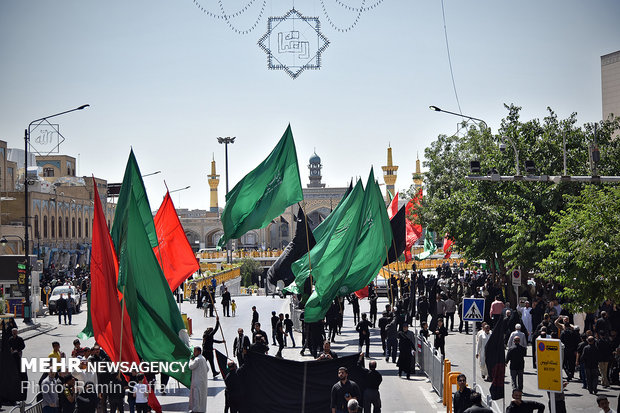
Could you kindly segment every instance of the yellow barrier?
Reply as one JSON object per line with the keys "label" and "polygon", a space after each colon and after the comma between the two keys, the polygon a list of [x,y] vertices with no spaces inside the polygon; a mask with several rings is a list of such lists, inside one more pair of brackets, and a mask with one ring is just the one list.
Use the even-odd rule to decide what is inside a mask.
{"label": "yellow barrier", "polygon": [[190,280],[185,283],[185,287],[184,291],[185,297],[189,297],[191,292],[191,282],[196,282],[197,290],[202,289],[203,286],[207,286],[207,289],[211,284],[211,280],[213,276],[215,276],[216,282],[218,286],[225,282],[235,278],[240,277],[240,267],[237,266],[232,268],[224,270],[219,273],[215,274],[212,276],[205,277],[198,279]]}
{"label": "yellow barrier", "polygon": [[455,372],[451,372],[448,374],[448,378],[447,382],[444,383],[444,393],[446,388],[447,390],[447,404],[445,403],[443,404],[447,406],[446,411],[446,413],[452,413],[452,384],[456,385],[457,383],[457,377],[462,373],[457,371]]}
{"label": "yellow barrier", "polygon": [[444,385],[443,388],[442,401],[443,405],[446,405],[447,395],[449,391],[449,387],[446,385],[448,381],[448,376],[451,370],[451,364],[450,360],[446,359],[444,360],[443,381]]}

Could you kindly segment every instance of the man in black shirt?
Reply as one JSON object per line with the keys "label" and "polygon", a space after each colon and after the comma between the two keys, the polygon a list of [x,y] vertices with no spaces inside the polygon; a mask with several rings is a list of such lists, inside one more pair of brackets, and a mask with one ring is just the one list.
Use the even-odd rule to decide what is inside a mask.
{"label": "man in black shirt", "polygon": [[257,336],[258,336],[262,337],[265,345],[269,345],[268,337],[265,331],[261,330],[261,325],[259,322],[255,323],[253,331],[254,331],[253,338],[253,343],[257,343]]}
{"label": "man in black shirt", "polygon": [[254,332],[255,324],[259,322],[259,314],[257,311],[255,306],[252,306],[252,319],[250,333],[252,333]]}
{"label": "man in black shirt", "polygon": [[590,335],[587,339],[587,345],[583,349],[579,359],[578,363],[584,363],[585,368],[587,388],[590,394],[595,394],[599,391],[597,390],[598,382],[598,368],[599,356],[594,337]]}
{"label": "man in black shirt", "polygon": [[370,361],[368,370],[364,366],[364,355],[363,351],[360,355],[358,362],[358,366],[362,370],[366,386],[363,397],[363,411],[369,413],[371,412],[371,405],[374,405],[374,413],[381,413],[381,400],[379,391],[379,387],[382,381],[382,376],[376,369],[376,361]]}
{"label": "man in black shirt", "polygon": [[366,344],[366,356],[370,357],[369,353],[370,339],[370,330],[371,323],[367,320],[366,313],[362,313],[361,316],[362,320],[357,323],[356,330],[359,334],[358,347],[358,352],[362,352],[362,347]]}
{"label": "man in black shirt", "polygon": [[323,345],[323,352],[318,355],[317,360],[328,360],[337,359],[338,357],[336,353],[331,350],[331,346],[330,342],[326,340]]}
{"label": "man in black shirt", "polygon": [[513,340],[515,345],[507,351],[505,362],[507,363],[510,362],[510,372],[512,380],[512,388],[522,390],[523,388],[523,376],[525,360],[524,360],[526,353],[526,348],[520,345],[520,336],[515,336]]}
{"label": "man in black shirt", "polygon": [[358,385],[354,382],[348,379],[348,371],[346,367],[339,367],[338,373],[339,381],[333,385],[331,393],[331,413],[348,413],[347,405],[349,400],[354,399],[359,400],[360,396],[360,391]]}
{"label": "man in black shirt", "polygon": [[272,331],[272,345],[276,345],[277,337],[276,339],[277,328],[277,324],[279,320],[279,317],[277,316],[275,311],[272,311],[271,323]]}
{"label": "man in black shirt", "polygon": [[464,413],[493,413],[493,410],[487,407],[483,407],[482,405],[482,401],[481,394],[477,392],[472,392],[470,397],[471,403],[472,401],[472,406],[466,409]]}
{"label": "man in black shirt", "polygon": [[512,393],[512,397],[513,399],[509,406],[506,409],[506,413],[531,413],[535,410],[539,413],[543,413],[545,408],[544,404],[534,401],[522,401],[522,391],[518,389],[514,389]]}
{"label": "man in black shirt", "polygon": [[283,320],[284,322],[284,317],[283,313],[280,313],[278,319],[276,323],[276,338],[279,348],[276,357],[281,358],[282,358],[282,351],[284,347],[284,327]]}
{"label": "man in black shirt", "polygon": [[383,351],[383,356],[387,355],[386,354],[386,341],[387,335],[386,328],[389,323],[391,320],[388,316],[388,312],[383,312],[381,317],[378,321],[378,326],[380,330],[380,334]]}
{"label": "man in black shirt", "polygon": [[453,399],[453,413],[463,413],[468,408],[472,406],[471,396],[472,390],[466,386],[466,377],[463,373],[457,376],[457,390],[454,394]]}
{"label": "man in black shirt", "polygon": [[292,342],[292,347],[295,348],[295,342],[293,332],[293,322],[290,318],[289,314],[287,313],[283,322],[285,334],[284,335],[284,343],[286,347],[287,345],[286,341],[288,336],[290,338]]}
{"label": "man in black shirt", "polygon": [[240,366],[244,364],[247,353],[250,348],[250,341],[248,337],[244,335],[244,332],[242,328],[238,328],[238,335],[235,339],[233,345],[234,350]]}
{"label": "man in black shirt", "polygon": [[241,373],[237,368],[236,364],[232,361],[228,361],[227,365],[229,371],[228,375],[224,379],[226,387],[225,392],[225,400],[226,406],[230,409],[230,413],[240,413],[244,399],[244,394],[243,385],[240,373]]}

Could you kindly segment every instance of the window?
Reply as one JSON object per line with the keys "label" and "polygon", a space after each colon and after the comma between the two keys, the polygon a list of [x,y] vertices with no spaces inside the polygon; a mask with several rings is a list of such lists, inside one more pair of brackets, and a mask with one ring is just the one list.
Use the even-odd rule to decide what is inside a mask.
{"label": "window", "polygon": [[81,238],[82,236],[82,223],[81,218],[78,218],[78,238]]}
{"label": "window", "polygon": [[47,216],[43,216],[43,238],[47,238],[48,236],[48,220]]}
{"label": "window", "polygon": [[72,233],[72,238],[75,238],[76,236],[76,224],[75,217],[73,217],[72,220],[72,228],[71,235]]}
{"label": "window", "polygon": [[58,220],[58,237],[61,238],[62,238],[63,235],[62,230],[62,217],[59,217]]}
{"label": "window", "polygon": [[35,238],[38,238],[39,236],[39,219],[38,215],[35,215],[34,218],[34,234]]}
{"label": "window", "polygon": [[54,177],[54,169],[49,167],[45,168],[43,168],[43,177]]}
{"label": "window", "polygon": [[67,217],[65,217],[65,237],[68,238],[69,238],[69,218]]}
{"label": "window", "polygon": [[85,220],[85,237],[88,238],[89,236],[89,220],[87,217]]}
{"label": "window", "polygon": [[55,218],[53,215],[50,220],[51,228],[50,227],[51,233],[51,238],[55,238]]}

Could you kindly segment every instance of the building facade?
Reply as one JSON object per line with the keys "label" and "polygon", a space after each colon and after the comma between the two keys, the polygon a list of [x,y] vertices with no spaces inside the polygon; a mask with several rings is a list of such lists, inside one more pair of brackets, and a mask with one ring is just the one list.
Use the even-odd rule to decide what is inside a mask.
{"label": "building facade", "polygon": [[[602,111],[603,119],[607,119],[612,114],[616,116],[620,116],[620,50],[612,53],[601,56],[601,73],[602,95]],[[615,132],[617,137],[619,132]]]}

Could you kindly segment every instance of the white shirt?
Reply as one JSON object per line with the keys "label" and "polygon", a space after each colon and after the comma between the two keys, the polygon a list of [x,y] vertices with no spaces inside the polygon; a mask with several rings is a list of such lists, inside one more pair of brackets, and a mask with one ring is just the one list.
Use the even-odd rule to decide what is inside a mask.
{"label": "white shirt", "polygon": [[137,383],[135,386],[136,399],[136,403],[147,403],[148,400],[147,385],[146,383]]}

